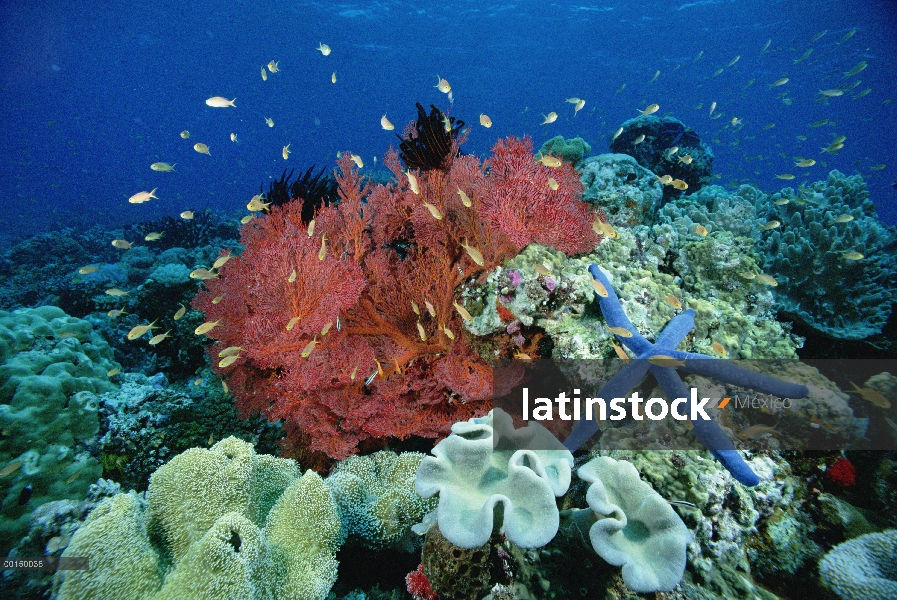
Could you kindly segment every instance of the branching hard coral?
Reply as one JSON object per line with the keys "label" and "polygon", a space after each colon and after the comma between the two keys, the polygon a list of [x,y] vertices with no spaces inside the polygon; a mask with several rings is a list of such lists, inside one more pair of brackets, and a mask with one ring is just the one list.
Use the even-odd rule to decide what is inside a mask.
{"label": "branching hard coral", "polygon": [[[289,439],[334,458],[345,458],[369,438],[443,435],[453,422],[486,412],[493,388],[489,364],[475,353],[465,332],[456,290],[461,284],[511,257],[532,240],[572,253],[590,249],[600,240],[591,228],[593,213],[579,198],[580,183],[569,165],[551,170],[534,160],[529,140],[510,139],[496,144],[492,159],[483,164],[474,156],[457,156],[448,170],[402,171],[397,152],[391,151],[384,162],[397,179],[393,184],[366,185],[347,155],[338,164],[339,203],[317,209],[313,227],[303,219],[303,203],[290,202],[243,228],[244,253],[222,266],[220,279],[210,281],[193,305],[219,324],[209,334],[220,341],[211,348],[212,360],[227,380],[243,412],[264,411],[270,419],[284,419]],[[238,359],[228,366],[217,353],[231,346],[241,348]],[[549,176],[560,184],[556,191],[547,186]]]}

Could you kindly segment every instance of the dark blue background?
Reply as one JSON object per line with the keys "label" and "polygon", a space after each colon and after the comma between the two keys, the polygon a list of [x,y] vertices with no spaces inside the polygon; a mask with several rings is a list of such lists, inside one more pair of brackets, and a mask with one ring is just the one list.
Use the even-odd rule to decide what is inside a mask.
{"label": "dark blue background", "polygon": [[[396,137],[378,126],[384,112],[400,131],[414,116],[414,102],[448,107],[447,98],[433,87],[439,74],[451,83],[455,99],[451,112],[474,126],[465,151],[485,154],[498,136],[531,134],[537,146],[553,135],[583,136],[597,153],[607,151],[609,136],[650,102],[695,128],[714,147],[719,184],[753,183],[765,191],[824,178],[830,169],[865,175],[882,219],[897,222],[897,105],[896,101],[897,8],[888,0],[754,1],[713,0],[570,2],[252,2],[244,0],[127,2],[6,1],[0,5],[0,138],[2,142],[0,238],[65,226],[112,225],[209,207],[236,210],[286,167],[303,170],[313,163],[332,165],[339,149],[361,154],[370,170]],[[817,92],[857,80],[863,82],[842,97],[823,99]],[[158,187],[159,199],[136,207],[126,201],[133,193]],[[203,101],[214,94],[236,99],[237,109],[211,109]],[[847,135],[845,146],[837,156],[819,153],[837,135]],[[279,60],[282,71],[262,82],[260,68],[271,60]],[[175,173],[156,173],[148,166],[159,160],[177,164]],[[573,95],[588,101],[577,117],[564,99]],[[870,64],[861,74],[844,80],[843,74],[863,59]],[[819,161],[809,170],[794,167],[796,155]],[[491,116],[495,126],[487,130],[476,124],[481,111]],[[541,126],[542,114],[554,111],[561,115],[555,124]],[[712,121],[707,114],[713,100],[725,117]],[[193,143],[208,143],[211,157],[193,152]],[[799,174],[793,183],[775,180],[775,173]],[[327,58],[315,50],[320,41],[334,49]],[[837,124],[810,129],[809,123],[828,118]],[[728,126],[732,115],[744,121],[741,130]],[[779,77],[791,78],[786,86],[768,88]],[[293,155],[283,161],[281,148],[290,142]],[[815,49],[806,61],[794,63],[809,47]],[[860,100],[851,97],[869,86],[873,90]],[[854,27],[857,35],[842,44],[837,43]],[[811,45],[810,38],[825,29],[829,32]],[[192,132],[189,141],[178,137],[183,128]],[[738,54],[741,60],[715,77]],[[230,143],[229,132],[237,132],[240,144]],[[773,43],[763,56],[759,52],[769,38]],[[275,128],[267,128],[263,117],[274,118]]]}

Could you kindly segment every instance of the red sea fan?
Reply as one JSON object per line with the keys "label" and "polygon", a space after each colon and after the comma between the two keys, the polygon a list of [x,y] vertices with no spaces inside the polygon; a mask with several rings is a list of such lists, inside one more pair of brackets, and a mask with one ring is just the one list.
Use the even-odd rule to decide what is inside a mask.
{"label": "red sea fan", "polygon": [[[366,184],[346,153],[336,174],[341,202],[318,209],[310,223],[302,219],[302,199],[283,204],[243,227],[244,252],[221,267],[220,278],[207,283],[192,305],[220,324],[208,334],[219,341],[209,348],[214,368],[228,381],[242,413],[263,412],[272,420],[284,420],[288,440],[285,447],[304,457],[316,452],[341,460],[361,446],[372,447],[389,438],[444,436],[454,422],[485,414],[491,408],[492,366],[473,350],[455,304],[459,285],[477,278],[534,241],[571,253],[592,249],[598,240],[590,225],[595,216],[579,198],[581,184],[569,165],[549,170],[531,155],[531,141],[510,139],[496,144],[493,157],[485,165],[472,155],[454,158],[449,170],[416,171],[420,193],[415,193],[393,150],[384,162],[397,178],[392,184]],[[241,348],[237,362],[220,367],[219,351],[232,346]],[[559,184],[549,186],[549,176]]]}
{"label": "red sea fan", "polygon": [[[512,240],[518,252],[531,242],[553,247],[568,254],[582,253],[593,249],[600,239],[590,226],[596,217],[587,204],[581,201],[581,184],[577,173],[567,162],[556,168],[545,167],[533,157],[530,137],[522,139],[510,137],[493,145],[493,155],[487,162],[489,173],[487,191],[483,197],[482,216],[491,227],[505,233]],[[556,189],[549,185],[549,177],[557,183]]]}

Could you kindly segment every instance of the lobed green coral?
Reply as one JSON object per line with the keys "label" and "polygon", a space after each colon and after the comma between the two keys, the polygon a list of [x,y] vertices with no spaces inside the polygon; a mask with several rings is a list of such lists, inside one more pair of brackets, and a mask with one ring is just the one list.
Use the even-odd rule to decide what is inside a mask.
{"label": "lobed green coral", "polygon": [[300,477],[295,461],[255,454],[251,445],[230,436],[208,449],[192,449],[180,454],[153,474],[144,505],[136,494],[120,494],[99,505],[75,534],[63,556],[89,557],[91,570],[58,573],[55,584],[59,600],[90,598],[95,599],[186,600],[238,598],[253,599],[324,599],[337,577],[336,552],[342,539],[339,513],[332,494],[319,476],[310,470]]}
{"label": "lobed green coral", "polygon": [[116,365],[112,351],[87,321],[68,316],[59,308],[47,306],[33,309],[22,309],[12,312],[0,311],[0,467],[14,470],[0,480],[2,511],[0,518],[0,546],[7,552],[27,530],[28,515],[36,507],[46,502],[68,498],[80,498],[101,474],[101,464],[84,450],[83,444],[96,436],[99,428],[96,394],[115,389],[106,373]]}

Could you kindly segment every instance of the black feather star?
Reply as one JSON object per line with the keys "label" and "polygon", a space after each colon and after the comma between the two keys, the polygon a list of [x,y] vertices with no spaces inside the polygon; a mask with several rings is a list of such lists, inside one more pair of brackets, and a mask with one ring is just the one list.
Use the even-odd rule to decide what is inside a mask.
{"label": "black feather star", "polygon": [[437,169],[447,170],[458,151],[453,142],[459,134],[465,123],[459,119],[448,117],[432,104],[429,116],[421,104],[417,103],[418,116],[413,128],[405,132],[404,136],[398,136],[401,141],[399,148],[401,158],[408,168],[424,171]]}

